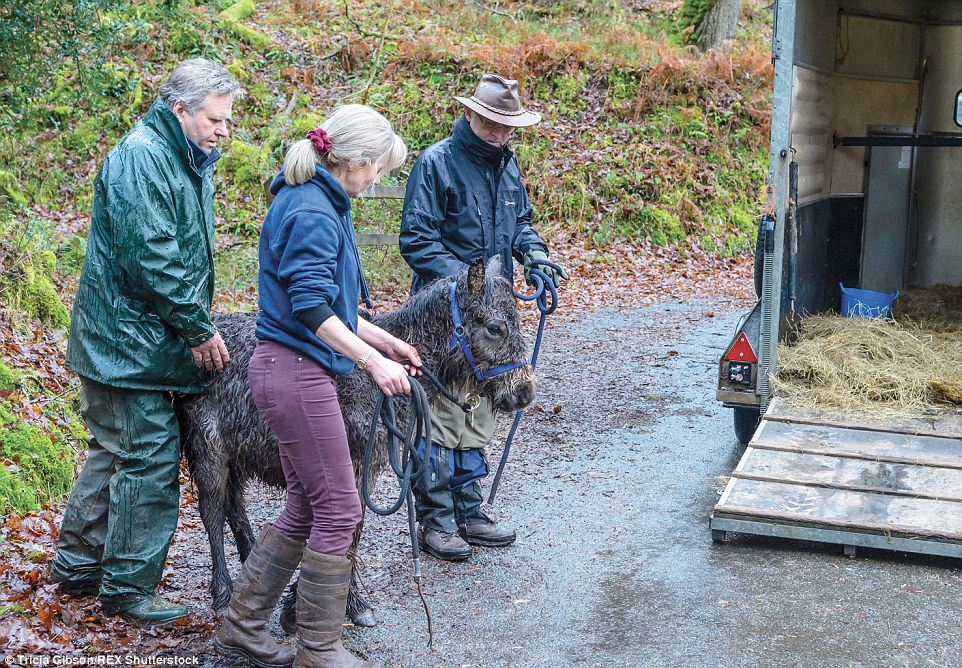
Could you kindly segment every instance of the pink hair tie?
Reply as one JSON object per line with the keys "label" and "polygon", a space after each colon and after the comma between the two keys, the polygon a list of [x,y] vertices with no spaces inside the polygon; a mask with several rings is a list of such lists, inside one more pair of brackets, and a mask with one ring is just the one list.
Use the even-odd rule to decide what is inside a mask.
{"label": "pink hair tie", "polygon": [[318,128],[308,132],[306,138],[311,141],[316,152],[324,157],[331,151],[332,143],[329,138],[327,133],[323,128]]}

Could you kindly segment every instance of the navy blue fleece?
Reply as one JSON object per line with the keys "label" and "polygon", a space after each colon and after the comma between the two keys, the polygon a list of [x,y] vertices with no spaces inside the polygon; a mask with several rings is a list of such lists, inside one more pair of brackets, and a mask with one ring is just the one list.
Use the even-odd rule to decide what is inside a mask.
{"label": "navy blue fleece", "polygon": [[357,332],[357,310],[359,297],[370,303],[361,268],[350,211],[351,203],[343,188],[327,170],[318,165],[314,178],[298,186],[286,185],[283,172],[272,181],[270,189],[275,196],[262,226],[259,247],[259,305],[261,310],[256,329],[256,338],[277,342],[307,356],[334,374],[349,374],[355,362],[333,350],[315,335],[316,327],[332,315],[337,317],[353,332]]}

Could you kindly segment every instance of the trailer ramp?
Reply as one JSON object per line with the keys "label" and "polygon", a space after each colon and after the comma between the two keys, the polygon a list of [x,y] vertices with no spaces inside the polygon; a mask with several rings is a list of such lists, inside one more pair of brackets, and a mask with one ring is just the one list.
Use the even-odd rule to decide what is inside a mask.
{"label": "trailer ramp", "polygon": [[854,554],[859,546],[962,558],[962,416],[941,416],[937,419],[875,420],[870,418],[856,419],[836,413],[797,410],[775,399],[769,407],[712,514],[710,525],[714,541],[723,541],[730,532],[790,538],[843,545],[846,554]]}

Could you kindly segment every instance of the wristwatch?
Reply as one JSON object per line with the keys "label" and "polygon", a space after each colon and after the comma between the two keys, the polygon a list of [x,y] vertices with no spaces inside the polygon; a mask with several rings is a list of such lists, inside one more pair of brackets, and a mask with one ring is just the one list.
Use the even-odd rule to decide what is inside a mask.
{"label": "wristwatch", "polygon": [[375,352],[373,349],[366,354],[362,357],[357,359],[355,363],[356,367],[362,370],[366,369],[368,361]]}

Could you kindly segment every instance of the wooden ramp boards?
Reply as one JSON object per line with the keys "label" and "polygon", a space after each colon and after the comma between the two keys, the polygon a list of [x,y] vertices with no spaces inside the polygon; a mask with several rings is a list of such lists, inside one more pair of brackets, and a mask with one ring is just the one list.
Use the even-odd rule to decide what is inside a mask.
{"label": "wooden ramp boards", "polygon": [[858,546],[962,557],[962,430],[942,425],[905,424],[893,428],[891,423],[850,425],[812,415],[789,414],[785,407],[773,405],[762,421],[714,510],[710,523],[713,539],[722,541],[728,531],[793,538],[841,544],[849,554]]}

